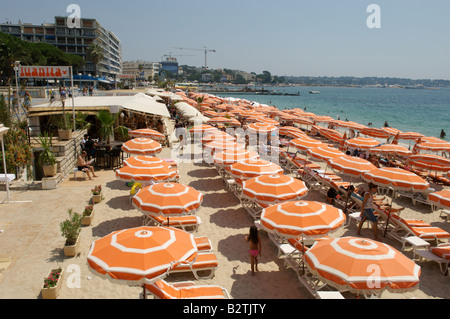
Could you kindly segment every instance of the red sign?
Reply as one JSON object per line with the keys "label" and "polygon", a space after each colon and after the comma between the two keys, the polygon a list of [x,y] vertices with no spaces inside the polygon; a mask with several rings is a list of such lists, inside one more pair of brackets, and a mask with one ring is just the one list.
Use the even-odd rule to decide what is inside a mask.
{"label": "red sign", "polygon": [[58,78],[70,78],[70,67],[66,66],[21,66],[19,70],[19,77],[22,78],[53,78],[51,79]]}
{"label": "red sign", "polygon": [[120,74],[118,75],[117,76],[117,77],[122,79],[131,78],[135,78],[136,76],[137,75],[125,74]]}

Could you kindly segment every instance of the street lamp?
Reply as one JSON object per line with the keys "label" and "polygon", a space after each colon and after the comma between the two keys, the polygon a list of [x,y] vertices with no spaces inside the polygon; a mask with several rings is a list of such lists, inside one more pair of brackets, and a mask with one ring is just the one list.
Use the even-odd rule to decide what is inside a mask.
{"label": "street lamp", "polygon": [[14,64],[14,68],[16,80],[16,89],[18,105],[18,112],[19,122],[21,118],[20,104],[21,105],[19,87],[19,83],[18,79],[19,75],[20,61],[15,61]]}

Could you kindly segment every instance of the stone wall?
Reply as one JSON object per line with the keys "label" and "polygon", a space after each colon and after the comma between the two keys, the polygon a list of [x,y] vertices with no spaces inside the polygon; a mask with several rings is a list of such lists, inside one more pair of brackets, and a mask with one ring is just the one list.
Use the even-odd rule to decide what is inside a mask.
{"label": "stone wall", "polygon": [[53,177],[49,178],[42,178],[42,189],[54,189],[63,181],[72,174],[77,162],[77,158],[81,152],[81,142],[84,136],[88,132],[85,130],[81,131],[77,131],[72,133],[72,140],[66,141],[59,141],[53,144],[53,151],[57,159],[58,171],[57,175]]}

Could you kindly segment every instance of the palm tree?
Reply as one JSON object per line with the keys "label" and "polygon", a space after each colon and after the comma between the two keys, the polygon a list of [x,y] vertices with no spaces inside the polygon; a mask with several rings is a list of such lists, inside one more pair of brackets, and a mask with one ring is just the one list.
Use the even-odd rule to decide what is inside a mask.
{"label": "palm tree", "polygon": [[[8,100],[8,106],[10,107],[11,92],[11,88],[12,80],[14,76],[14,65],[15,61],[19,61],[24,64],[27,64],[31,62],[31,59],[28,52],[23,45],[20,39],[13,37],[9,37],[7,38],[0,38],[0,76],[3,76],[4,73],[8,79],[7,82],[7,86],[9,87]],[[19,94],[19,92],[16,93]]]}
{"label": "palm tree", "polygon": [[127,128],[123,126],[119,126],[115,128],[114,127],[120,113],[115,114],[117,115],[112,115],[110,112],[106,111],[101,111],[96,114],[96,116],[100,123],[99,134],[102,139],[106,139],[109,146],[110,142],[110,136],[114,134],[114,131],[118,131],[120,135],[124,137],[128,137],[128,130]]}
{"label": "palm tree", "polygon": [[97,65],[103,60],[104,56],[104,51],[100,44],[97,42],[95,42],[91,44],[88,49],[88,57],[94,64],[97,71]]}

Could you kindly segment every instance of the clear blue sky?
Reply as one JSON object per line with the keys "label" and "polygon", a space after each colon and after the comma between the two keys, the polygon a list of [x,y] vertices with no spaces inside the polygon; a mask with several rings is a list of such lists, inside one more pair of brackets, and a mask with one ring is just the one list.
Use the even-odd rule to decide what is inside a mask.
{"label": "clear blue sky", "polygon": [[[210,68],[228,68],[260,73],[266,69],[275,75],[338,76],[376,76],[436,79],[450,79],[450,0],[315,0],[166,0],[90,1],[80,0],[62,1],[50,0],[28,1],[18,0],[10,1],[0,0],[0,21],[40,23],[53,22],[56,15],[67,16],[66,7],[73,2],[81,6],[81,17],[96,18],[106,28],[114,32],[122,41],[124,60],[135,60],[160,61],[163,55],[197,55],[178,57],[180,64],[199,66],[204,65],[204,53],[199,51],[181,51],[173,47],[214,49],[218,52],[207,55]],[[381,29],[369,29],[365,23],[370,14],[365,11],[371,3],[381,6]]]}

